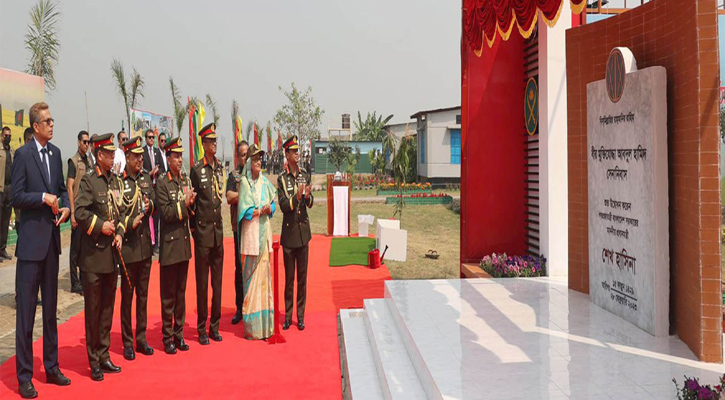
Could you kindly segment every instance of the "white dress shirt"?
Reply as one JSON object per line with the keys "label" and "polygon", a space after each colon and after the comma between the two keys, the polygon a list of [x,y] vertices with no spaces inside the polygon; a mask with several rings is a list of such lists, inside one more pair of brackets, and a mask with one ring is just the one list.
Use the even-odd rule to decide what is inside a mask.
{"label": "white dress shirt", "polygon": [[[45,147],[40,145],[38,141],[36,139],[35,141],[37,148],[38,153],[42,163],[44,159],[44,156],[42,152],[43,149],[47,149],[47,143]],[[49,149],[46,153],[47,157],[45,160],[47,169],[47,178],[50,179],[50,158],[51,154]],[[41,201],[44,203],[45,193],[45,191],[42,195]]]}
{"label": "white dress shirt", "polygon": [[125,169],[126,161],[126,159],[124,151],[120,149],[120,147],[116,149],[114,157],[114,172],[119,173],[117,174],[122,174]]}

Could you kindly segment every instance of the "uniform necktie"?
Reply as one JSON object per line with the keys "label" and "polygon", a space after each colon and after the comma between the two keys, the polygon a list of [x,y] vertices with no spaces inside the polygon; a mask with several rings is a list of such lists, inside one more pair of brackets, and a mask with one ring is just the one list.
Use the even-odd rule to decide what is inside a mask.
{"label": "uniform necktie", "polygon": [[50,183],[50,177],[49,164],[47,156],[48,150],[45,148],[41,148],[41,153],[43,154],[42,161],[43,166],[45,171],[47,175],[48,182]]}

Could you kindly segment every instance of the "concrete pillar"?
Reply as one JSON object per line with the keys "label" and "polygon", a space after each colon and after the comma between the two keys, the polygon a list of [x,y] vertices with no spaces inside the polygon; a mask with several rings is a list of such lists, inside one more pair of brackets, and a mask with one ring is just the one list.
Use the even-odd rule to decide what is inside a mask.
{"label": "concrete pillar", "polygon": [[540,191],[540,251],[547,259],[547,271],[549,276],[566,276],[568,272],[568,193],[567,170],[567,94],[565,30],[571,28],[572,22],[570,5],[569,1],[564,1],[559,19],[554,28],[549,28],[539,16],[538,26],[539,38],[539,99]]}

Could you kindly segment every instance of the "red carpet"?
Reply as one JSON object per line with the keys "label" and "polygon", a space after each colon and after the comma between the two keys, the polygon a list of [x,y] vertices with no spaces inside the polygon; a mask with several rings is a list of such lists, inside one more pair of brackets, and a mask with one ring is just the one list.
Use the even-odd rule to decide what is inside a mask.
{"label": "red carpet", "polygon": [[[195,281],[191,262],[186,296],[187,308],[185,338],[190,346],[189,352],[166,355],[163,351],[161,330],[158,263],[154,263],[151,276],[148,312],[148,339],[155,352],[152,356],[137,355],[134,361],[123,360],[120,330],[120,286],[117,291],[116,308],[113,321],[111,355],[113,362],[124,368],[120,374],[106,374],[103,382],[91,381],[85,346],[84,319],[82,313],[59,326],[59,361],[61,369],[73,381],[69,387],[60,387],[46,384],[42,361],[42,339],[34,342],[34,384],[42,399],[72,399],[125,398],[132,399],[154,396],[158,398],[329,399],[340,399],[342,391],[336,315],[339,309],[361,307],[364,298],[379,298],[384,295],[382,281],[390,278],[386,267],[374,270],[359,266],[329,268],[330,238],[316,235],[311,242],[308,277],[308,294],[305,331],[301,332],[294,326],[283,332],[287,344],[270,345],[263,341],[248,341],[243,338],[242,324],[232,326],[230,320],[234,313],[233,240],[225,239],[225,262],[224,267],[221,333],[224,339],[221,343],[212,342],[208,347],[197,343]],[[0,366],[0,399],[19,398],[14,357]],[[284,273],[280,254],[280,294],[282,294]]]}

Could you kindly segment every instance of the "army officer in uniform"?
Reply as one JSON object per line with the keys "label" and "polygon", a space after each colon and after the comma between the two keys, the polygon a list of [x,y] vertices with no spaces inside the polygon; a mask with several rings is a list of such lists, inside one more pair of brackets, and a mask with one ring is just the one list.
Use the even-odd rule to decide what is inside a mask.
{"label": "army officer in uniform", "polygon": [[129,279],[121,279],[121,328],[125,360],[135,360],[134,341],[134,335],[131,316],[134,291],[136,295],[136,332],[135,337],[136,351],[145,355],[152,355],[154,351],[148,344],[146,338],[147,314],[147,300],[152,257],[152,244],[149,220],[150,215],[154,212],[155,193],[149,173],[142,169],[144,150],[142,146],[142,138],[139,136],[126,141],[122,144],[126,157],[126,167],[121,176],[123,186],[122,196],[124,207],[127,211],[123,223],[125,230],[122,253]]}
{"label": "army officer in uniform", "polygon": [[167,354],[176,354],[177,350],[185,351],[189,349],[183,338],[183,327],[185,319],[185,295],[189,261],[191,257],[191,249],[189,223],[190,208],[194,203],[196,196],[186,176],[181,173],[183,148],[179,137],[169,141],[164,148],[167,156],[169,171],[158,179],[156,189],[156,204],[161,218],[159,239],[160,243],[160,253],[159,257],[162,312],[162,330],[164,349]]}
{"label": "army officer in uniform", "polygon": [[311,234],[307,209],[312,207],[313,201],[309,183],[309,173],[299,166],[299,147],[296,136],[292,136],[284,142],[283,146],[287,162],[283,171],[278,178],[277,192],[279,204],[283,214],[283,223],[280,242],[283,248],[283,255],[285,270],[285,321],[282,328],[288,330],[291,323],[294,304],[293,292],[294,288],[295,274],[297,279],[297,325],[299,330],[305,330],[304,318],[306,301],[306,288],[309,245]]}
{"label": "army officer in uniform", "polygon": [[92,379],[98,381],[104,380],[104,373],[119,373],[121,368],[113,364],[109,356],[110,339],[118,271],[114,252],[121,250],[124,231],[123,219],[124,213],[119,179],[111,172],[116,148],[113,143],[113,133],[108,133],[91,139],[97,161],[97,165],[94,171],[82,177],[75,203],[75,219],[86,234],[82,236],[79,263],[85,303],[85,322],[86,344]]}
{"label": "army officer in uniform", "polygon": [[[191,183],[198,197],[193,207],[194,214],[192,225],[194,240],[195,269],[197,304],[197,327],[200,345],[209,345],[209,338],[217,342],[222,340],[219,330],[221,310],[222,272],[224,251],[223,246],[223,227],[221,213],[222,197],[224,193],[222,188],[223,176],[223,167],[221,163],[215,156],[217,148],[217,136],[215,132],[215,124],[211,123],[202,128],[199,134],[204,151],[204,158],[196,163],[190,173]],[[206,326],[208,311],[208,288],[210,275],[212,291],[211,314],[209,320],[208,337]]]}

